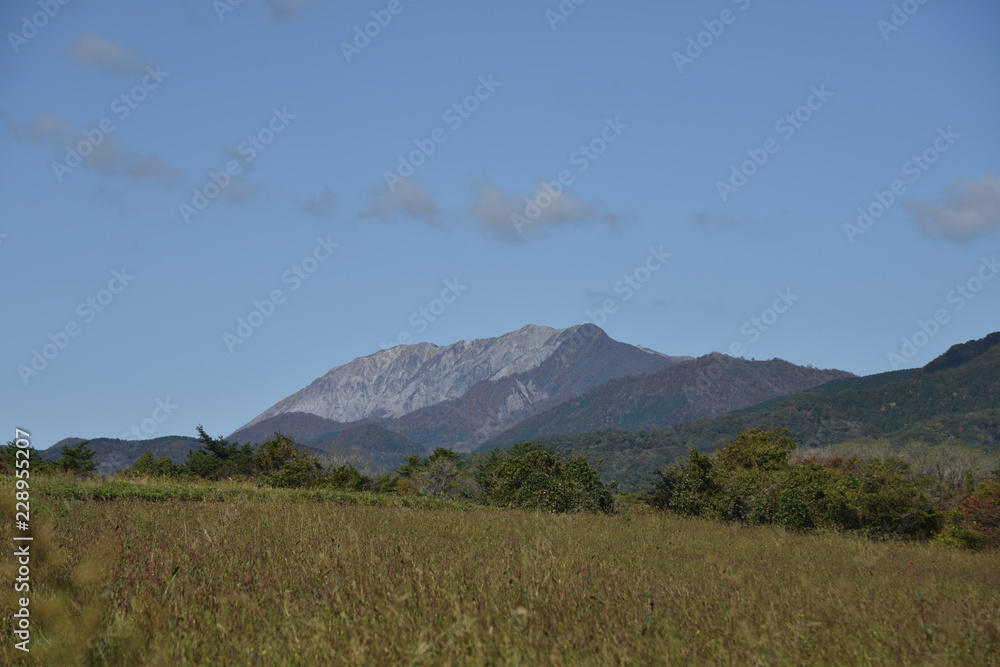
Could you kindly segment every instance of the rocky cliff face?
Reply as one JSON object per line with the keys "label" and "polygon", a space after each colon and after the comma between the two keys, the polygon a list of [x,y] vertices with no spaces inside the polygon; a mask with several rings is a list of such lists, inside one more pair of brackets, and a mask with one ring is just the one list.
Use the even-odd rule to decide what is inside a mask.
{"label": "rocky cliff face", "polygon": [[[378,422],[392,429],[403,424],[405,435],[425,444],[460,445],[483,439],[486,434],[472,435],[483,430],[485,419],[495,424],[485,430],[491,433],[536,412],[540,404],[550,404],[553,399],[564,400],[608,379],[658,370],[681,360],[610,340],[602,330],[590,324],[561,329],[530,325],[496,338],[462,341],[443,347],[427,343],[393,347],[336,367],[303,389],[272,406],[234,434],[256,432],[255,425],[289,413],[307,413],[340,423],[367,421]],[[442,428],[455,431],[438,443]]]}

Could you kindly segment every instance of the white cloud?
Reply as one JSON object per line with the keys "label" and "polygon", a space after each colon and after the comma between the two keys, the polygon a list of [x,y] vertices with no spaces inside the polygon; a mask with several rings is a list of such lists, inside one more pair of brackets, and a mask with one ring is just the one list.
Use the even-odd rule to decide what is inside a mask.
{"label": "white cloud", "polygon": [[94,66],[108,73],[115,74],[140,74],[144,72],[147,64],[139,52],[122,44],[112,42],[98,35],[91,33],[82,33],[67,49],[67,54],[73,59],[82,64]]}
{"label": "white cloud", "polygon": [[939,204],[918,200],[911,200],[904,202],[904,206],[913,216],[916,223],[925,234],[944,238],[958,242],[966,242],[1000,227],[1000,176],[993,172],[973,181],[959,180],[949,188],[945,197]]}
{"label": "white cloud", "polygon": [[400,215],[423,220],[434,226],[441,226],[440,213],[430,193],[418,183],[409,179],[394,181],[394,188],[387,185],[371,190],[369,194],[369,201],[367,209],[358,214],[363,218],[374,218],[386,221],[390,220]]}

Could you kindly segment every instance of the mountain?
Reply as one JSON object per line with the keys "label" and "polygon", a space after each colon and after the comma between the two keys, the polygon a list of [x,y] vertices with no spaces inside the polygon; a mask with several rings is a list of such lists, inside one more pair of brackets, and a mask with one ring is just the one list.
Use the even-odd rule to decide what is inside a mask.
{"label": "mountain", "polygon": [[505,446],[547,435],[579,433],[604,429],[649,430],[689,421],[714,417],[777,397],[784,396],[842,378],[853,378],[852,374],[837,370],[823,370],[795,365],[783,360],[750,361],[719,354],[710,354],[651,373],[610,381],[522,422],[485,443],[483,448]]}
{"label": "mountain", "polygon": [[792,438],[804,448],[832,445],[861,438],[882,438],[899,447],[919,441],[933,446],[952,440],[987,451],[1000,450],[1000,332],[955,346],[922,368],[884,373],[869,376],[838,379],[798,393],[768,401],[718,417],[676,424],[667,428],[643,431],[608,429],[576,434],[539,436],[533,440],[565,452],[580,452],[594,461],[603,461],[602,477],[635,483],[659,468],[685,456],[692,447],[706,453],[720,447],[742,430],[752,428],[789,428]]}
{"label": "mountain", "polygon": [[612,340],[600,328],[588,324],[561,329],[529,325],[500,337],[459,342],[444,347],[426,343],[396,346],[336,367],[301,390],[272,406],[232,434],[231,439],[256,442],[277,430],[307,442],[321,432],[338,433],[360,423],[375,423],[429,448],[442,446],[465,451],[524,419],[563,402],[609,380],[656,371],[690,358],[667,356]]}

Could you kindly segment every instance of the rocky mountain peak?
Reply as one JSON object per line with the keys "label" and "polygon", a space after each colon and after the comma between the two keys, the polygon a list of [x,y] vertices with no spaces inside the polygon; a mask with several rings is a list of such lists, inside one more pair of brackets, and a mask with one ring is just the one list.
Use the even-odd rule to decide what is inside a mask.
{"label": "rocky mountain peak", "polygon": [[532,325],[498,337],[457,342],[446,347],[425,343],[401,345],[374,353],[334,368],[302,390],[281,401],[256,417],[247,426],[277,415],[289,412],[309,413],[340,422],[352,422],[367,419],[397,417],[462,396],[475,384],[484,381],[496,381],[537,368],[580,331],[583,325],[562,329]]}

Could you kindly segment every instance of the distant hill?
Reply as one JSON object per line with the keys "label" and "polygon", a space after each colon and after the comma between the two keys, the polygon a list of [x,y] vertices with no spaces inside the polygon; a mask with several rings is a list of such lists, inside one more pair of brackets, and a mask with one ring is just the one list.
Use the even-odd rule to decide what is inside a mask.
{"label": "distant hill", "polygon": [[[121,471],[129,467],[147,451],[157,458],[166,456],[179,465],[184,463],[189,453],[200,448],[202,444],[198,439],[184,436],[166,436],[149,440],[124,440],[108,438],[96,438],[88,441],[81,438],[64,438],[50,448],[37,452],[45,460],[57,460],[61,455],[61,448],[66,445],[71,447],[83,442],[88,442],[87,447],[95,452],[94,460],[98,462],[97,473],[106,475]],[[316,455],[324,454],[325,450],[299,441],[298,447]]]}
{"label": "distant hill", "polygon": [[287,412],[259,421],[252,425],[241,429],[229,436],[228,440],[258,444],[270,440],[275,432],[296,438],[297,442],[303,443],[325,435],[335,434],[348,429],[360,422],[343,423],[321,417],[313,414],[301,412]]}
{"label": "distant hill", "polygon": [[720,354],[710,354],[651,373],[609,381],[553,408],[526,420],[486,442],[482,448],[501,447],[547,435],[580,433],[602,429],[646,430],[717,416],[767,400],[811,388],[837,378],[847,382],[855,376],[840,370],[822,370],[800,366],[778,359],[767,361],[751,361]]}
{"label": "distant hill", "polygon": [[326,434],[308,441],[307,445],[330,456],[334,464],[350,463],[356,467],[381,472],[387,472],[403,465],[406,455],[427,455],[427,448],[407,438],[375,424],[359,424],[338,432]]}
{"label": "distant hill", "polygon": [[[179,464],[184,462],[189,452],[200,447],[200,443],[197,439],[183,436],[165,436],[149,440],[124,440],[109,438],[96,438],[88,441],[87,447],[95,451],[94,459],[99,464],[96,472],[102,474],[111,474],[130,466],[148,450],[157,458],[165,456]],[[47,449],[37,452],[45,460],[57,460],[61,455],[60,449],[65,445],[74,446],[86,440],[81,438],[66,438]]]}
{"label": "distant hill", "polygon": [[586,433],[537,437],[533,440],[565,452],[581,452],[594,461],[603,460],[602,477],[635,483],[654,470],[685,456],[692,447],[704,452],[715,450],[747,428],[788,428],[800,447],[808,448],[836,444],[860,438],[883,438],[898,446],[918,440],[934,446],[953,439],[988,452],[1000,449],[1000,332],[955,346],[923,368],[860,377],[839,379],[789,396],[778,398],[714,418],[677,424],[664,429],[640,431],[605,429]]}

